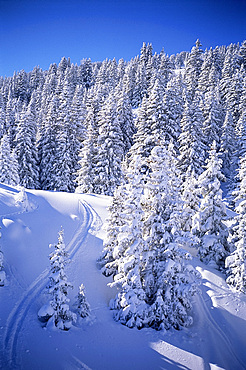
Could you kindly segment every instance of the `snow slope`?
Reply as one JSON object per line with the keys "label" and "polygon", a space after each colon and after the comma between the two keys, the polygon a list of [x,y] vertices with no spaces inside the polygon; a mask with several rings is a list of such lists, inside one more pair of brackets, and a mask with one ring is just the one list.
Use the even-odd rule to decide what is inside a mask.
{"label": "snow slope", "polygon": [[[110,197],[91,195],[85,195],[38,191],[28,191],[29,206],[26,212],[21,204],[15,205],[19,190],[0,184],[1,248],[4,253],[7,284],[0,288],[0,369],[101,369],[197,369],[246,369],[246,298],[243,294],[233,293],[227,286],[221,273],[206,266],[194,258],[193,263],[202,275],[201,294],[194,298],[194,323],[191,328],[180,331],[157,332],[152,329],[129,329],[114,321],[108,306],[109,300],[115,296],[115,291],[106,285],[112,280],[103,276],[97,268],[96,261],[101,254],[104,232],[102,226],[107,216],[107,207],[110,202]],[[88,321],[81,320],[68,332],[47,330],[37,319],[37,313],[40,307],[50,299],[44,289],[48,281],[50,243],[57,243],[57,235],[62,225],[64,229],[67,248],[71,261],[66,268],[68,279],[75,288],[70,294],[72,304],[77,294],[79,285],[83,282],[86,288],[87,298],[92,308],[92,318]]]}

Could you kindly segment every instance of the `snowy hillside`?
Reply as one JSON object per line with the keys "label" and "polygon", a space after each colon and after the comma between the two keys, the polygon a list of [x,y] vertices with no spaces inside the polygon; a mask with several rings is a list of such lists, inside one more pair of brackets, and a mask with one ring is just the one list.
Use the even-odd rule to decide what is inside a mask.
{"label": "snowy hillside", "polygon": [[[104,233],[103,228],[111,198],[106,196],[73,194],[35,190],[27,191],[28,201],[22,201],[20,190],[0,184],[0,198],[1,234],[0,245],[4,255],[4,268],[7,278],[6,285],[0,288],[0,369],[7,369],[108,369],[228,369],[246,369],[246,299],[245,295],[232,292],[227,286],[223,275],[194,258],[192,263],[202,275],[201,295],[194,297],[194,322],[191,328],[181,330],[157,331],[150,329],[130,329],[114,321],[112,313],[108,308],[109,300],[115,296],[116,291],[106,286],[112,278],[105,278],[97,267],[96,261],[102,250]],[[57,243],[57,235],[62,226],[64,230],[65,242],[71,261],[66,267],[67,276],[74,288],[69,294],[71,310],[81,282],[85,285],[88,300],[91,307],[91,318],[87,320],[80,320],[68,331],[54,330],[43,328],[37,317],[40,307],[48,302],[49,298],[45,288],[48,282],[50,243]]]}

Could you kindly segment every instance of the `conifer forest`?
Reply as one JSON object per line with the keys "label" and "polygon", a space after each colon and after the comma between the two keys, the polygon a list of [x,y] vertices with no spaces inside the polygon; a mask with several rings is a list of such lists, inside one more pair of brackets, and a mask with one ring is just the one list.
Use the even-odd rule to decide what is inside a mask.
{"label": "conifer forest", "polygon": [[[238,291],[246,294],[246,46],[246,42],[202,50],[202,43],[198,39],[191,50],[168,56],[164,51],[153,53],[152,45],[144,43],[138,55],[129,61],[108,59],[96,63],[84,58],[78,66],[64,56],[58,65],[52,63],[47,71],[37,66],[30,72],[22,70],[9,77],[0,77],[0,182],[11,186],[60,192],[94,194],[113,197],[109,207],[103,251],[96,261],[103,274],[112,278],[110,286],[118,289],[115,298],[110,301],[115,320],[129,327],[163,329],[186,327],[192,325],[192,298],[199,290],[200,274],[190,263],[190,250],[196,250],[197,257],[204,263],[224,273],[227,284]],[[80,303],[84,301],[84,288],[81,284]],[[234,214],[233,222],[229,221],[228,210]]]}

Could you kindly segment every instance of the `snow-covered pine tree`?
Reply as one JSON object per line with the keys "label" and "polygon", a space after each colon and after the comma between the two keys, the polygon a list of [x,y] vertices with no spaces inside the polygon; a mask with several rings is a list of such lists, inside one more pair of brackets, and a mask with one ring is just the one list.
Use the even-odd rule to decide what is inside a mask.
{"label": "snow-covered pine tree", "polygon": [[183,94],[183,84],[181,75],[173,77],[168,83],[166,88],[164,92],[163,101],[163,129],[164,139],[167,144],[172,141],[177,154],[179,146],[178,139],[181,132],[181,126],[180,124],[183,112],[184,106],[184,102],[182,94]]}
{"label": "snow-covered pine tree", "polygon": [[73,98],[73,100],[71,106],[71,113],[72,125],[76,128],[77,136],[78,139],[80,144],[80,149],[82,144],[86,137],[86,129],[85,125],[86,113],[87,113],[85,105],[83,100],[84,96],[84,89],[81,85],[77,85]]}
{"label": "snow-covered pine tree", "polygon": [[191,176],[186,179],[182,186],[182,196],[183,206],[181,224],[181,228],[183,232],[190,232],[192,229],[192,219],[193,217],[199,209],[199,205],[200,201],[198,189],[199,184],[195,177],[195,176],[192,172]]}
{"label": "snow-covered pine tree", "polygon": [[14,150],[11,154],[11,151],[8,136],[4,135],[0,143],[0,182],[5,183],[5,184],[15,186],[19,184],[18,165]]}
{"label": "snow-covered pine tree", "polygon": [[223,122],[222,105],[221,107],[219,93],[218,89],[210,91],[205,95],[203,111],[204,117],[205,119],[202,126],[203,133],[204,135],[203,140],[206,146],[206,148],[208,151],[211,145],[215,139],[217,147],[219,146],[220,142],[221,133],[221,129]]}
{"label": "snow-covered pine tree", "polygon": [[[138,155],[130,162],[131,170],[128,175],[126,198],[121,216],[123,224],[119,226],[116,236],[116,246],[113,250],[111,245],[113,261],[107,265],[115,269],[114,281],[110,286],[117,286],[120,290],[115,299],[111,303],[111,308],[115,310],[115,319],[130,327],[152,327],[157,329],[186,326],[192,322],[189,312],[191,305],[191,297],[197,290],[197,273],[191,266],[185,264],[185,259],[188,259],[188,253],[180,250],[178,215],[179,211],[178,198],[179,200],[174,168],[169,153],[165,148],[155,147],[148,158],[144,160]],[[142,167],[147,159],[151,170],[147,176],[142,174]]]}
{"label": "snow-covered pine tree", "polygon": [[66,83],[60,97],[60,103],[58,109],[56,140],[56,144],[53,168],[55,176],[55,181],[54,188],[59,191],[74,192],[75,188],[75,173],[77,169],[78,158],[78,154],[80,146],[78,139],[78,128],[77,123],[72,118],[70,106],[72,102],[72,94],[69,87]]}
{"label": "snow-covered pine tree", "polygon": [[201,72],[201,68],[203,61],[202,57],[203,51],[201,48],[201,44],[199,38],[196,42],[196,46],[193,47],[190,53],[186,62],[184,78],[184,81],[187,88],[187,94],[190,101],[192,101],[195,95],[197,89],[199,77]]}
{"label": "snow-covered pine tree", "polygon": [[102,108],[99,117],[99,134],[97,142],[97,157],[96,159],[97,165],[95,169],[95,179],[94,192],[98,194],[112,195],[116,187],[121,184],[122,176],[121,162],[123,159],[123,138],[122,133],[116,112],[116,102],[114,97],[110,94]]}
{"label": "snow-covered pine tree", "polygon": [[222,172],[228,181],[230,188],[233,181],[234,182],[236,166],[237,166],[237,144],[235,128],[232,115],[230,109],[227,109],[226,116],[222,128],[222,132],[220,140],[221,144],[220,146],[220,150],[222,161]]}
{"label": "snow-covered pine tree", "polygon": [[54,326],[62,330],[68,330],[71,328],[72,322],[76,320],[76,315],[70,311],[68,294],[68,290],[73,286],[68,282],[66,273],[65,272],[65,267],[68,261],[68,255],[64,241],[64,233],[62,228],[58,235],[58,243],[49,246],[56,248],[50,255],[50,274],[48,287],[48,291],[52,298],[49,305],[53,308],[53,313],[49,320],[47,324],[49,326]]}
{"label": "snow-covered pine tree", "polygon": [[94,119],[93,111],[89,109],[86,120],[88,125],[87,132],[87,137],[84,142],[79,154],[80,161],[78,162],[79,168],[77,171],[77,176],[76,181],[77,185],[76,190],[77,193],[93,193],[95,184],[95,171],[96,165],[97,149],[96,144],[97,138],[95,134]]}
{"label": "snow-covered pine tree", "polygon": [[135,125],[134,127],[132,108],[128,97],[123,86],[121,82],[116,88],[114,94],[116,102],[116,110],[117,116],[120,126],[122,133],[124,149],[124,155],[127,153],[133,144],[133,136],[135,132]]}
{"label": "snow-covered pine tree", "polygon": [[184,178],[189,178],[192,174],[196,177],[201,174],[203,166],[205,162],[205,146],[203,142],[203,135],[202,131],[203,117],[199,104],[200,100],[198,95],[196,95],[192,103],[186,99],[185,107],[181,121],[181,133],[178,140],[180,145],[179,149],[180,153],[178,166]]}
{"label": "snow-covered pine tree", "polygon": [[199,210],[194,216],[192,229],[194,234],[198,236],[200,240],[198,244],[198,254],[201,260],[205,263],[224,268],[224,262],[229,252],[229,247],[227,239],[228,237],[228,231],[227,227],[223,222],[226,217],[226,208],[222,200],[222,191],[220,187],[220,182],[223,178],[221,171],[222,161],[216,151],[216,142],[214,141],[210,150],[205,171],[198,177],[198,182],[200,189],[200,193],[202,197]]}
{"label": "snow-covered pine tree", "polygon": [[[126,175],[127,179],[126,192],[124,202],[124,208],[120,216],[121,220],[116,227],[116,233],[112,235],[112,229],[108,235],[108,239],[106,247],[113,258],[105,265],[105,270],[110,269],[114,276],[114,281],[110,285],[111,287],[116,286],[120,289],[115,299],[110,301],[110,308],[114,310],[114,316],[116,320],[129,327],[137,326],[140,329],[147,318],[147,311],[148,307],[145,301],[145,296],[142,285],[141,278],[141,264],[140,260],[143,249],[144,241],[142,236],[143,216],[143,212],[141,206],[141,202],[143,191],[143,178],[144,176],[142,172],[143,160],[140,156],[134,156],[129,166],[129,169]],[[111,245],[115,236],[115,249]]]}
{"label": "snow-covered pine tree", "polygon": [[[145,158],[149,156],[153,147],[166,138],[170,139],[167,132],[168,128],[166,124],[166,116],[164,111],[163,100],[163,88],[160,83],[159,79],[157,78],[154,85],[149,97],[148,98],[144,97],[141,105],[138,111],[138,116],[136,121],[136,125],[137,131],[134,136],[134,144],[131,148],[128,154],[129,161],[133,155],[140,155]],[[164,144],[168,147],[168,142]]]}
{"label": "snow-covered pine tree", "polygon": [[0,89],[0,140],[3,136],[3,135],[7,133],[6,126],[6,115],[4,103],[3,96]]}
{"label": "snow-covered pine tree", "polygon": [[246,201],[245,199],[236,207],[236,212],[240,213],[237,217],[238,224],[236,228],[237,240],[235,244],[236,249],[226,258],[225,262],[225,266],[227,270],[227,274],[228,276],[226,280],[227,284],[246,294]]}
{"label": "snow-covered pine tree", "polygon": [[58,125],[57,121],[59,104],[59,100],[57,96],[54,96],[51,101],[43,124],[40,131],[40,136],[38,144],[39,158],[40,178],[41,188],[45,190],[55,190],[55,174],[54,170],[55,156],[57,144],[57,137]]}
{"label": "snow-covered pine tree", "polygon": [[183,326],[189,326],[192,322],[192,318],[189,313],[192,307],[191,298],[197,291],[199,274],[196,271],[187,261],[192,257],[183,249],[185,240],[182,238],[181,229],[182,205],[180,199],[180,188],[177,184],[177,177],[178,173],[176,165],[177,162],[172,155],[172,150],[157,146],[152,151],[148,160],[150,168],[149,176],[146,181],[143,206],[145,213],[144,220],[143,233],[146,249],[142,252],[141,266],[142,278],[144,290],[149,307],[148,312],[148,325],[157,329],[167,329],[171,327],[179,329]]}
{"label": "snow-covered pine tree", "polygon": [[79,291],[77,297],[76,303],[75,304],[77,313],[78,312],[79,317],[85,318],[89,316],[90,314],[90,306],[87,300],[86,295],[85,287],[82,283],[79,288]]}
{"label": "snow-covered pine tree", "polygon": [[109,215],[106,221],[105,229],[106,231],[106,236],[104,240],[104,248],[102,254],[99,259],[98,263],[101,268],[102,273],[106,276],[109,276],[117,272],[117,268],[115,262],[118,256],[117,252],[118,250],[118,240],[117,236],[124,226],[126,222],[126,218],[123,216],[125,209],[125,204],[127,196],[129,189],[129,185],[124,183],[119,186],[115,190],[113,197],[112,202],[108,208]]}
{"label": "snow-covered pine tree", "polygon": [[26,110],[22,111],[19,122],[17,127],[15,152],[19,165],[19,170],[20,184],[26,188],[34,189],[39,187],[38,159],[36,144],[37,128],[36,114],[35,107],[35,96],[34,94]]}

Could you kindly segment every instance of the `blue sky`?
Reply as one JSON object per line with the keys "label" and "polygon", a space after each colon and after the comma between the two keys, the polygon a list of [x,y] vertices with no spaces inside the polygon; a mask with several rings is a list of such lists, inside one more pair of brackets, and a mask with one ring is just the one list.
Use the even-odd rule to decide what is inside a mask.
{"label": "blue sky", "polygon": [[191,49],[198,37],[201,41],[204,49],[213,46],[241,42],[246,38],[246,0],[112,0],[0,0],[0,76],[11,76],[15,70],[32,70],[35,65],[39,65],[42,69],[47,69],[52,62],[59,63],[62,56],[69,57],[73,63],[79,63],[82,58],[90,58],[94,61],[116,57],[117,60],[121,58],[128,60],[138,54],[143,42],[152,42],[154,51],[160,52],[162,48],[169,54]]}

